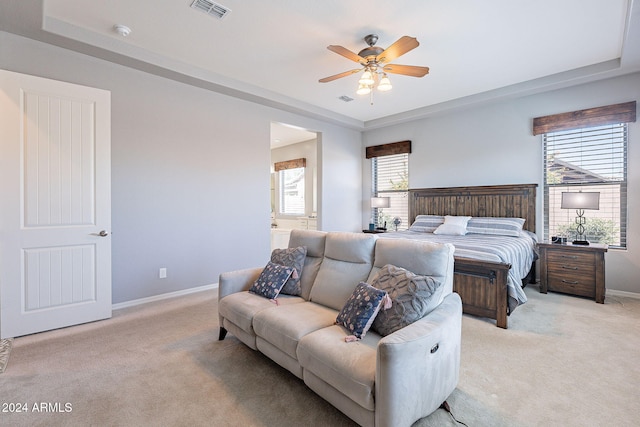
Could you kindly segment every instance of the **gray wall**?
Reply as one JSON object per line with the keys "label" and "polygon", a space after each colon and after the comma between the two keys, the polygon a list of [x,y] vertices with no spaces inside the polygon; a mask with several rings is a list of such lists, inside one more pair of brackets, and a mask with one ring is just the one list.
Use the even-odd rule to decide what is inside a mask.
{"label": "gray wall", "polygon": [[[324,229],[356,230],[360,227],[361,167],[361,136],[358,132],[207,91],[4,32],[0,32],[0,68],[105,89],[111,91],[112,113],[112,236],[113,302],[118,303],[215,283],[222,271],[265,265],[270,249],[270,122],[275,121],[291,124],[319,132],[322,140],[322,159],[327,166],[318,183],[322,205],[327,214],[321,215]],[[162,267],[168,268],[168,278],[159,280],[157,270]],[[351,181],[347,188],[335,176],[345,176]]]}
{"label": "gray wall", "polygon": [[[318,133],[318,161],[319,227],[324,230],[358,231],[368,223],[370,186],[370,161],[364,161],[362,143],[370,145],[411,139],[415,150],[410,157],[410,187],[523,183],[542,183],[542,154],[540,137],[531,136],[532,117],[640,99],[640,74],[584,85],[487,105],[363,133],[298,115],[217,94],[0,31],[0,68],[110,90],[112,103],[113,301],[117,303],[214,283],[221,271],[263,265],[268,260],[270,236],[269,199],[270,149],[270,123],[274,121],[295,125]],[[629,165],[629,206],[628,251],[610,251],[607,256],[607,288],[640,293],[640,176],[639,123],[630,126]],[[168,267],[168,279],[157,279],[159,267]]]}
{"label": "gray wall", "polygon": [[[365,146],[412,139],[412,152],[409,163],[409,176],[410,188],[528,183],[538,183],[538,235],[542,237],[542,138],[532,135],[532,118],[541,116],[636,100],[640,100],[640,73],[494,103],[447,114],[437,115],[405,124],[364,132],[363,142]],[[640,293],[640,196],[640,121],[629,125],[628,174],[628,209],[627,250],[610,250],[606,257],[606,284],[608,289]],[[370,196],[370,161],[363,161],[363,198]],[[368,212],[363,210],[362,225],[368,223]]]}

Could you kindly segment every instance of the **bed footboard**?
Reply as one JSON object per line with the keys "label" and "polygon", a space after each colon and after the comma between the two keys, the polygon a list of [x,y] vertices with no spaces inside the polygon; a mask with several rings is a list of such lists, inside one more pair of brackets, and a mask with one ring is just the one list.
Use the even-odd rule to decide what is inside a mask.
{"label": "bed footboard", "polygon": [[508,302],[507,283],[508,272],[512,265],[505,263],[496,263],[465,258],[455,258],[453,288],[460,296],[463,302],[463,312],[469,314],[488,318],[496,320],[496,325],[501,328],[507,329],[507,306]]}

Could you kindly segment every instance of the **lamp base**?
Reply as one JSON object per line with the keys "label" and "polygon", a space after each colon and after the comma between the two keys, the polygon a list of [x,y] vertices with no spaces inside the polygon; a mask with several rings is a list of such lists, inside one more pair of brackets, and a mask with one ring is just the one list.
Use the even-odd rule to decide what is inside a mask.
{"label": "lamp base", "polygon": [[571,243],[574,245],[590,245],[589,241],[583,240],[575,240]]}

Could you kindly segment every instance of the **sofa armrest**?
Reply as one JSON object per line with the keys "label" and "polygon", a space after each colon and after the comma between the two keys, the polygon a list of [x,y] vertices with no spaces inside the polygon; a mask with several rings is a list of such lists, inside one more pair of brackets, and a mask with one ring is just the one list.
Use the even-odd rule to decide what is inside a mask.
{"label": "sofa armrest", "polygon": [[442,404],[456,387],[459,379],[461,338],[462,308],[461,300],[457,292],[446,296],[442,303],[422,319],[383,338],[378,343],[375,387],[376,405],[375,423],[376,427],[389,426],[409,426],[417,420],[430,414]]}
{"label": "sofa armrest", "polygon": [[248,291],[253,283],[258,279],[264,267],[256,267],[258,268],[253,268],[221,273],[219,276],[218,289],[218,302],[224,297],[231,294],[243,291]]}

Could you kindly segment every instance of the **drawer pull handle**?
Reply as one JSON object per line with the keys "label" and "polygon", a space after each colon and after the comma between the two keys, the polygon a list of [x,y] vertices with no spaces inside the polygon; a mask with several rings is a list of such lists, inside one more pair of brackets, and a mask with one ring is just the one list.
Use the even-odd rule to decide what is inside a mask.
{"label": "drawer pull handle", "polygon": [[574,285],[579,283],[580,282],[568,280],[564,279],[562,279],[562,282],[565,283],[570,284],[574,284]]}
{"label": "drawer pull handle", "polygon": [[578,267],[575,267],[563,265],[562,267],[563,269],[574,270],[578,270]]}
{"label": "drawer pull handle", "polygon": [[562,258],[575,259],[579,258],[577,257],[579,256],[572,255],[574,256],[566,255],[561,255]]}

